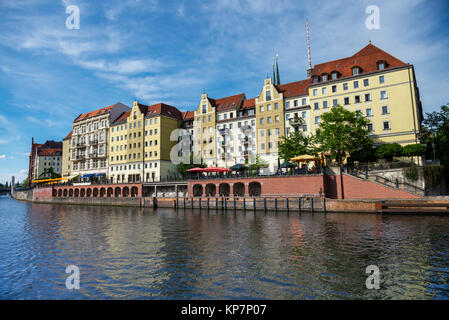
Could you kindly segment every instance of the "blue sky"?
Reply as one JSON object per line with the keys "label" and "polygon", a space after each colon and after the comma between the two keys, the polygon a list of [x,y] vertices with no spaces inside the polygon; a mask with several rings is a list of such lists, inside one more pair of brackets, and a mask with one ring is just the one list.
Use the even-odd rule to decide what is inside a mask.
{"label": "blue sky", "polygon": [[[369,41],[402,60],[414,64],[425,112],[429,112],[448,102],[449,76],[449,2],[416,0],[364,1],[225,0],[211,1],[124,0],[120,1],[62,0],[0,0],[0,182],[4,183],[12,174],[22,180],[27,172],[31,137],[41,143],[51,139],[60,140],[70,132],[72,120],[78,115],[119,101],[130,106],[135,99],[148,104],[163,102],[175,105],[182,110],[195,108],[203,91],[216,98],[244,92],[249,99],[258,94],[264,78],[270,74],[275,53],[279,52],[280,76],[282,83],[300,80],[306,77],[307,59],[305,21],[308,17],[310,29],[312,64],[349,56],[365,46]],[[380,30],[368,30],[365,26],[366,15],[365,10],[368,5],[377,5],[380,9]],[[80,30],[68,30],[65,25],[67,5],[77,5],[80,9]]]}

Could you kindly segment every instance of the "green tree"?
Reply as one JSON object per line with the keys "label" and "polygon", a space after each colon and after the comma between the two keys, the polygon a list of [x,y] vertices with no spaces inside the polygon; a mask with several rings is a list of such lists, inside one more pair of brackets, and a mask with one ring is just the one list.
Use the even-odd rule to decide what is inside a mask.
{"label": "green tree", "polygon": [[388,161],[392,161],[394,156],[395,157],[399,157],[403,155],[403,148],[400,144],[396,143],[393,143],[389,144],[383,144],[377,147],[375,151],[377,157],[381,159],[384,159]]}
{"label": "green tree", "polygon": [[22,185],[23,188],[27,188],[29,185],[29,181],[27,177],[23,182]]}
{"label": "green tree", "polygon": [[321,151],[330,152],[331,158],[336,160],[338,164],[342,164],[346,157],[348,157],[351,153],[361,149],[366,148],[372,144],[371,140],[368,135],[367,125],[369,124],[369,120],[361,114],[356,112],[352,112],[343,108],[342,106],[338,105],[327,112],[321,115],[321,121],[316,131],[315,142],[321,145],[316,151]]}
{"label": "green tree", "polygon": [[258,173],[260,169],[266,166],[268,164],[263,160],[261,159],[259,155],[256,155],[255,162],[249,165],[248,169],[250,172],[254,172]]}
{"label": "green tree", "polygon": [[59,178],[61,177],[58,173],[54,172],[54,171],[53,167],[51,167],[44,169],[44,171],[39,175],[39,179],[46,178],[50,179]]}
{"label": "green tree", "polygon": [[286,161],[290,161],[290,159],[296,156],[313,153],[315,149],[313,142],[313,137],[304,135],[298,131],[286,136],[281,136],[278,149],[280,158]]}
{"label": "green tree", "polygon": [[193,152],[190,156],[190,163],[184,163],[181,161],[176,167],[176,171],[184,178],[185,178],[189,175],[188,174],[187,170],[191,169],[195,167],[205,168],[208,166],[203,162],[203,158],[201,158],[201,163],[197,165],[193,164]]}
{"label": "green tree", "polygon": [[427,146],[424,144],[409,144],[411,145],[406,145],[403,149],[403,156],[409,157],[420,156],[424,155],[426,152]]}

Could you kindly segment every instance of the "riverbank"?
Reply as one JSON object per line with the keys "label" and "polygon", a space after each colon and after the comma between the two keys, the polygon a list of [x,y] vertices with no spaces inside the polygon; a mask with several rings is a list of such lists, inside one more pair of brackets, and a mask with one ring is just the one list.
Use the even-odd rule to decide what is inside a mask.
{"label": "riverbank", "polygon": [[207,198],[201,197],[110,197],[103,198],[83,197],[47,197],[41,198],[33,196],[33,190],[15,192],[13,196],[16,200],[36,203],[96,206],[137,207],[144,208],[170,208],[185,209],[247,211],[309,212],[318,212],[329,213],[348,212],[379,213],[420,214],[424,213],[437,214],[449,214],[449,199],[437,199],[433,198],[425,199],[387,199],[383,200],[373,199],[331,199],[323,197],[211,197]]}

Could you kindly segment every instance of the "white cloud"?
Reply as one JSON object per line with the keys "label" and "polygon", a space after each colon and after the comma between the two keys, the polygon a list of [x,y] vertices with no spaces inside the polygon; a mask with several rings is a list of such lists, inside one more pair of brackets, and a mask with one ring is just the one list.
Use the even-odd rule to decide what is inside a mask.
{"label": "white cloud", "polygon": [[0,172],[0,181],[1,183],[5,183],[6,181],[11,182],[11,177],[14,176],[16,182],[20,182],[24,181],[27,177],[28,173],[28,170],[26,169],[22,169],[14,172]]}
{"label": "white cloud", "polygon": [[105,60],[90,60],[92,61],[77,60],[76,63],[85,68],[105,72],[113,72],[121,74],[131,74],[147,72],[156,72],[160,70],[163,64],[156,60],[146,59],[122,59],[117,62],[108,62]]}
{"label": "white cloud", "polygon": [[6,155],[5,154],[1,154],[3,155],[0,155],[0,159],[6,159]]}

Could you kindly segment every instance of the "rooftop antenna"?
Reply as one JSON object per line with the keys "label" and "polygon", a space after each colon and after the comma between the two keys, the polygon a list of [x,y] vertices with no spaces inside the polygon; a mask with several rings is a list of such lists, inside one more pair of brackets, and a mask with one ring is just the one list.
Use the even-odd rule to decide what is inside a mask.
{"label": "rooftop antenna", "polygon": [[310,47],[309,30],[308,19],[306,19],[306,25],[307,37],[307,41],[308,59],[308,65],[307,74],[309,78],[311,78],[313,70],[312,68],[311,61]]}

